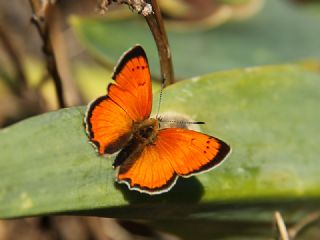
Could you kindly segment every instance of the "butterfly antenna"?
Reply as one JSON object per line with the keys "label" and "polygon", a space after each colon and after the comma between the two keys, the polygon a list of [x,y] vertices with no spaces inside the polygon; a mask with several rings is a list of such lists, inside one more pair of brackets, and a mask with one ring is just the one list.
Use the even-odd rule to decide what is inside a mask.
{"label": "butterfly antenna", "polygon": [[167,120],[169,121],[164,120],[160,117],[159,116],[159,121],[163,123],[170,123],[185,124],[205,124],[205,122],[201,121],[196,121],[192,122],[188,121],[181,121]]}
{"label": "butterfly antenna", "polygon": [[156,117],[156,119],[158,119],[159,111],[160,111],[160,107],[162,99],[162,96],[163,90],[165,86],[165,78],[163,78],[162,81],[161,86],[159,99],[157,112]]}

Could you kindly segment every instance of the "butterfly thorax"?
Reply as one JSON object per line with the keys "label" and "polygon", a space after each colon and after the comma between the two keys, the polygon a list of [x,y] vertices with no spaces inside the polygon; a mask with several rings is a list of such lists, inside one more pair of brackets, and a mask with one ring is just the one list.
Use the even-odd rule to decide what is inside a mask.
{"label": "butterfly thorax", "polygon": [[156,135],[157,137],[159,123],[157,119],[149,118],[139,122],[135,122],[133,128],[132,136],[131,138],[126,144],[117,156],[113,164],[113,167],[116,167],[120,165],[125,161],[130,162],[135,160],[133,159],[137,159],[147,145],[153,144],[156,140]]}
{"label": "butterfly thorax", "polygon": [[133,137],[136,141],[141,142],[139,143],[149,144],[153,143],[155,141],[158,130],[159,123],[157,119],[149,118],[134,124]]}

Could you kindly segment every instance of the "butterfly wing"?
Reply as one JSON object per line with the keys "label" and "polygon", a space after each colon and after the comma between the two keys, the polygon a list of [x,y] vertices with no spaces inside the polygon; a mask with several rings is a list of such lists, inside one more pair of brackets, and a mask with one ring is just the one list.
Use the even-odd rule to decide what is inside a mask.
{"label": "butterfly wing", "polygon": [[85,120],[87,132],[91,142],[97,147],[100,154],[107,153],[113,153],[121,149],[130,139],[134,122],[139,122],[149,117],[152,106],[152,88],[148,63],[145,52],[141,46],[135,46],[123,55],[116,67],[113,76],[115,83],[108,86],[108,95],[99,98],[89,104]]}
{"label": "butterfly wing", "polygon": [[157,138],[156,144],[159,143],[162,149],[166,149],[167,152],[170,153],[170,162],[173,168],[178,175],[183,177],[187,177],[207,171],[219,165],[227,156],[231,149],[229,145],[217,138],[198,132],[192,130],[177,128],[168,128],[159,131]]}
{"label": "butterfly wing", "polygon": [[147,58],[145,53],[142,47],[137,45],[130,50],[121,58],[114,71],[113,78],[117,84],[110,84],[108,87],[108,96],[115,102],[123,109],[127,112],[130,117],[135,121],[141,121],[145,119],[149,118],[152,108],[152,89],[150,73]]}
{"label": "butterfly wing", "polygon": [[156,139],[154,143],[146,146],[138,157],[124,162],[119,168],[117,179],[118,182],[127,184],[131,190],[132,189],[151,194],[156,194],[168,191],[174,184],[178,176],[187,177],[212,169],[220,164],[230,151],[230,147],[222,141],[216,138],[192,130],[176,128],[168,128],[159,131]]}
{"label": "butterfly wing", "polygon": [[97,147],[99,153],[102,154],[106,153],[110,154],[115,152],[122,148],[125,143],[130,139],[133,124],[132,120],[126,112],[121,108],[111,99],[106,96],[104,96],[97,99],[90,104],[88,108],[85,120],[87,133],[89,137],[91,142]]}
{"label": "butterfly wing", "polygon": [[132,190],[136,190],[140,192],[144,192],[150,194],[157,194],[168,191],[176,182],[177,176],[170,162],[170,156],[168,152],[163,149],[161,145],[155,144],[156,145],[151,144],[144,147],[140,153],[140,154],[133,158],[129,158],[121,164],[118,168],[118,172],[117,176],[116,181],[120,183],[124,183]]}

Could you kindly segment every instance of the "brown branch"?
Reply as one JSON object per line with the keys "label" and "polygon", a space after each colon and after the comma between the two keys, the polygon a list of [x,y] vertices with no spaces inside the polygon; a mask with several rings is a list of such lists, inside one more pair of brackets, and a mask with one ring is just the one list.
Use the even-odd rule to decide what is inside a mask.
{"label": "brown branch", "polygon": [[120,4],[125,4],[131,7],[132,9],[145,16],[152,13],[151,5],[144,0],[97,0],[97,10],[101,12],[100,13],[104,14],[108,9],[108,6],[113,2]]}
{"label": "brown branch", "polygon": [[276,232],[276,239],[279,240],[289,240],[289,237],[287,229],[281,214],[280,212],[276,211],[274,214],[274,221]]}
{"label": "brown branch", "polygon": [[151,4],[147,3],[146,0],[98,0],[98,8],[103,13],[112,2],[116,2],[120,4],[126,4],[136,11],[140,14],[144,16],[152,33],[157,46],[160,61],[161,75],[162,81],[164,85],[169,85],[174,83],[174,73],[173,69],[171,53],[168,40],[163,21],[159,7],[156,0],[151,0]]}
{"label": "brown branch", "polygon": [[291,239],[293,239],[303,230],[307,227],[315,223],[320,220],[320,212],[318,211],[314,212],[309,214],[296,224],[289,229],[288,232]]}
{"label": "brown branch", "polygon": [[32,23],[34,23],[43,42],[43,51],[46,57],[47,69],[53,79],[58,99],[58,103],[61,108],[66,106],[65,99],[64,101],[62,82],[59,72],[58,72],[56,60],[53,52],[51,40],[50,22],[49,19],[53,20],[50,15],[51,14],[51,4],[49,1],[29,0],[33,12]]}
{"label": "brown branch", "polygon": [[163,21],[159,7],[156,0],[151,0],[151,2],[153,13],[149,14],[145,16],[147,22],[152,33],[157,46],[160,61],[162,80],[164,85],[169,85],[174,83],[174,73],[173,69],[171,53],[168,40]]}
{"label": "brown branch", "polygon": [[49,21],[50,25],[50,41],[52,46],[52,50],[55,60],[56,64],[56,68],[58,72],[61,79],[63,91],[63,97],[66,106],[70,106],[79,105],[83,104],[83,100],[76,84],[72,75],[71,70],[70,55],[69,55],[67,47],[65,43],[65,34],[66,32],[62,30],[62,22],[63,16],[59,8],[56,4],[52,7],[51,14],[47,17],[50,17]]}
{"label": "brown branch", "polygon": [[36,27],[43,43],[43,51],[45,55],[48,73],[50,74],[54,82],[58,100],[59,106],[63,107],[82,104],[82,98],[78,89],[73,80],[70,70],[71,69],[69,60],[67,55],[67,51],[61,27],[61,20],[63,17],[54,0],[29,0],[31,6],[34,14],[32,20]]}
{"label": "brown branch", "polygon": [[300,221],[287,230],[287,228],[280,212],[276,211],[274,214],[274,221],[277,234],[276,240],[277,239],[284,240],[295,239],[297,236],[299,234],[306,228],[311,225],[319,221],[320,219],[320,213],[319,211],[313,212],[309,214]]}

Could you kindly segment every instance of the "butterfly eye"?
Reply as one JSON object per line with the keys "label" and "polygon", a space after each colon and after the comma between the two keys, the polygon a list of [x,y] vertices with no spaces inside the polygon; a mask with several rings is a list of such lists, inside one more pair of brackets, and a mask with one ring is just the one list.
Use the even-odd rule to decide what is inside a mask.
{"label": "butterfly eye", "polygon": [[153,127],[149,126],[148,127],[140,129],[139,134],[140,132],[140,136],[144,138],[148,138],[152,135],[153,129]]}

